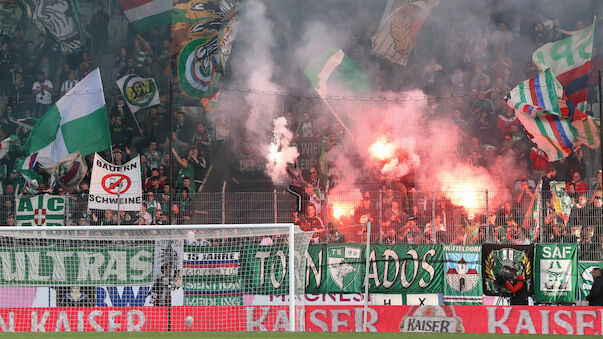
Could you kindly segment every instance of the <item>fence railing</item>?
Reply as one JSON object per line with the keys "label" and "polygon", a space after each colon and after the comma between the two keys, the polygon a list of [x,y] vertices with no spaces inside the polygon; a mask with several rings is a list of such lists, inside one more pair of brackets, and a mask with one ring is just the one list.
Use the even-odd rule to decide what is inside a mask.
{"label": "fence railing", "polygon": [[[581,244],[582,259],[596,260],[603,259],[603,203],[601,190],[567,194],[561,198],[550,192],[538,192],[522,197],[518,194],[482,191],[470,192],[394,192],[390,190],[358,192],[340,192],[321,195],[303,196],[301,201],[287,191],[275,191],[269,192],[232,192],[185,194],[145,194],[143,198],[143,211],[133,212],[89,209],[87,193],[66,194],[64,225],[91,225],[204,224],[265,223],[296,222],[302,229],[316,231],[314,242],[366,242],[368,225],[371,225],[371,242],[389,244],[405,243],[418,244],[430,243],[469,244],[498,243],[523,244],[542,242]],[[20,208],[16,196],[0,196],[0,225],[17,225],[15,217]]]}

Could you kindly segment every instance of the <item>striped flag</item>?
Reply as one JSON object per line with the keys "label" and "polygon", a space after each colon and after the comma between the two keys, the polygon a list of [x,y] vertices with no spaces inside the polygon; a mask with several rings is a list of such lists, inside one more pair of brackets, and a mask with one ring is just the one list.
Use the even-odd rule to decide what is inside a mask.
{"label": "striped flag", "polygon": [[37,159],[38,154],[37,152],[30,155],[23,160],[17,160],[17,168],[24,178],[29,185],[34,179],[39,182],[43,179],[35,170],[35,166]]}
{"label": "striped flag", "polygon": [[594,149],[598,144],[598,137],[597,124],[587,115],[567,104],[567,100],[562,87],[549,68],[545,70],[536,76],[521,83],[509,92],[507,99],[507,105],[513,109],[534,143],[547,154],[549,161],[556,161],[569,155],[577,142],[588,140],[593,142],[585,144]]}
{"label": "striped flag", "polygon": [[567,110],[562,114],[562,105],[559,100],[562,96],[563,89],[548,68],[533,78],[523,82],[510,91],[507,101],[508,105],[515,110],[517,116],[530,136],[533,142],[546,153],[550,161],[556,161],[569,155],[574,147],[575,135]]}
{"label": "striped flag", "polygon": [[405,3],[399,0],[389,0],[380,23],[379,29],[372,38],[372,52],[376,55],[394,63],[405,66],[412,51],[416,37],[423,23],[429,15],[432,8],[438,4],[440,0],[422,1],[417,1]]}
{"label": "striped flag", "polygon": [[136,31],[141,32],[147,31],[153,28],[171,24],[172,14],[172,0],[118,0],[130,24]]}
{"label": "striped flag", "polygon": [[579,110],[584,111],[586,107],[588,78],[590,71],[592,54],[594,30],[594,24],[590,26],[574,32],[568,37],[558,41],[548,43],[537,49],[532,56],[533,63],[537,66],[540,71],[550,68],[553,73],[561,84],[570,102]]}
{"label": "striped flag", "polygon": [[11,120],[12,124],[13,123],[20,127],[21,127],[26,130],[32,130],[36,123],[37,123],[37,119],[31,118],[21,118],[23,119]]}

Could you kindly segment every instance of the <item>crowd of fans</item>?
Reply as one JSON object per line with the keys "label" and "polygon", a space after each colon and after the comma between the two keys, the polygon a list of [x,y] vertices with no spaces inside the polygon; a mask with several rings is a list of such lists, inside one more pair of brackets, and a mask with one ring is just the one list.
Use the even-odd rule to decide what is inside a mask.
{"label": "crowd of fans", "polygon": [[[566,36],[560,28],[573,31],[591,24],[588,10],[579,20],[505,11],[491,2],[491,6],[477,6],[474,15],[487,23],[475,28],[472,20],[456,22],[451,30],[426,20],[406,67],[396,66],[371,54],[370,29],[352,36],[344,49],[375,81],[373,88],[376,93],[421,88],[429,97],[428,114],[450,118],[458,127],[467,145],[458,153],[459,161],[485,167],[500,155],[511,156],[529,165],[524,179],[500,189],[510,192],[508,200],[499,206],[490,206],[490,213],[466,210],[445,198],[422,195],[408,177],[397,182],[374,180],[377,184],[365,189],[361,201],[356,201],[352,212],[335,216],[337,201],[326,194],[334,183],[337,169],[331,165],[325,174],[317,159],[308,169],[290,168],[296,178],[294,193],[300,200],[292,219],[304,228],[318,231],[316,241],[359,241],[370,220],[375,240],[387,243],[415,243],[446,242],[468,244],[488,241],[518,243],[538,241],[581,241],[600,253],[601,235],[597,221],[601,183],[600,175],[594,175],[595,152],[578,146],[569,157],[553,164],[556,171],[552,178],[568,182],[567,190],[575,205],[571,217],[561,218],[554,212],[542,214],[541,227],[525,220],[528,206],[536,193],[536,181],[550,173],[548,159],[527,137],[516,117],[503,101],[504,94],[519,82],[535,74],[530,53],[543,44]],[[115,224],[155,224],[188,222],[194,213],[191,202],[203,180],[214,156],[215,138],[208,121],[180,109],[169,94],[170,39],[166,29],[155,29],[142,34],[127,32],[128,38],[114,46],[118,53],[108,54],[109,38],[110,15],[102,4],[96,4],[91,18],[81,15],[87,41],[85,50],[67,57],[62,56],[54,41],[44,34],[30,34],[36,29],[24,19],[11,36],[0,37],[0,140],[10,137],[10,150],[0,161],[0,187],[5,197],[0,224],[14,224],[14,195],[24,190],[25,182],[16,166],[17,161],[28,155],[21,149],[30,131],[26,124],[28,118],[39,119],[53,103],[99,65],[106,84],[107,110],[113,147],[103,155],[118,165],[140,154],[145,194],[141,212],[91,211],[85,208],[89,177],[70,195],[69,222],[75,224]],[[132,114],[114,85],[116,79],[131,73],[155,79],[160,93],[160,104]],[[340,135],[318,124],[312,111],[293,109],[285,115],[297,142],[319,139],[327,153],[339,142]],[[589,84],[589,104],[595,103],[601,59],[594,48]],[[548,196],[544,194],[542,211],[550,210]],[[603,46],[598,33],[594,46]],[[106,63],[109,54],[115,59]],[[65,194],[58,188],[55,193]]]}
{"label": "crowd of fans", "polygon": [[[505,94],[520,82],[535,75],[537,70],[531,61],[531,53],[543,44],[567,37],[566,32],[580,29],[593,23],[589,13],[583,13],[582,20],[570,21],[564,14],[557,17],[533,16],[528,13],[514,14],[494,10],[492,6],[472,15],[488,20],[487,29],[469,29],[474,23],[469,20],[455,23],[454,28],[443,31],[426,21],[419,35],[407,67],[395,69],[385,61],[379,62],[370,52],[370,36],[362,33],[352,37],[344,51],[362,65],[378,65],[365,70],[376,80],[375,92],[421,88],[429,96],[428,115],[451,119],[459,128],[466,146],[457,153],[460,162],[487,169],[502,156],[515,158],[517,164],[526,164],[523,179],[511,181],[499,190],[507,192],[507,201],[490,201],[489,212],[464,210],[459,202],[451,201],[439,193],[434,196],[416,191],[415,183],[407,178],[397,181],[380,180],[377,175],[371,179],[377,184],[356,183],[364,191],[362,201],[344,202],[347,210],[342,217],[337,211],[338,197],[327,193],[333,186],[334,172],[322,173],[318,157],[308,170],[302,173],[290,168],[290,190],[301,202],[293,216],[295,222],[305,229],[317,231],[314,241],[362,241],[366,236],[367,220],[372,222],[372,239],[388,243],[437,243],[474,244],[489,242],[522,244],[537,242],[579,242],[589,259],[601,259],[603,234],[601,207],[601,173],[596,172],[599,154],[579,144],[566,159],[551,164],[543,152],[530,141],[516,116],[503,100]],[[323,139],[323,143],[337,144],[338,135],[319,127],[311,113],[301,111],[299,116],[287,116],[298,141],[304,138]],[[564,217],[553,208],[549,186],[544,185],[552,180],[565,181],[573,208],[570,215]],[[596,48],[603,45],[600,33],[595,38],[589,83],[589,111],[598,103],[597,89],[601,60]],[[527,218],[527,213],[535,196],[541,199],[541,216]],[[537,192],[536,185],[542,178],[544,183],[541,192]],[[595,29],[601,31],[603,24],[598,22]]]}
{"label": "crowd of fans", "polygon": [[[100,155],[116,164],[122,164],[139,155],[144,193],[144,206],[141,212],[91,211],[85,208],[91,172],[68,198],[72,203],[69,210],[68,223],[85,225],[116,224],[118,219],[121,224],[160,224],[189,222],[193,213],[190,202],[201,185],[210,166],[215,145],[213,133],[203,116],[189,114],[170,104],[169,78],[170,44],[168,27],[152,30],[142,35],[128,30],[126,39],[120,38],[118,42],[109,41],[110,14],[103,3],[96,3],[90,17],[81,15],[86,43],[85,50],[67,56],[63,56],[52,37],[38,31],[25,15],[12,34],[0,35],[0,140],[10,137],[10,150],[0,161],[0,194],[4,195],[4,203],[0,223],[6,225],[14,223],[14,196],[27,191],[27,184],[17,167],[17,162],[27,156],[26,150],[22,149],[34,123],[60,98],[96,67],[100,67],[103,81],[112,147]],[[154,78],[160,94],[160,104],[140,110],[133,115],[114,82],[127,74]],[[63,190],[48,188],[49,182],[45,179],[36,190],[40,192],[52,191],[56,194],[64,194]],[[91,164],[92,155],[85,159]],[[114,62],[106,60],[114,56]],[[112,52],[119,49],[116,57]]]}

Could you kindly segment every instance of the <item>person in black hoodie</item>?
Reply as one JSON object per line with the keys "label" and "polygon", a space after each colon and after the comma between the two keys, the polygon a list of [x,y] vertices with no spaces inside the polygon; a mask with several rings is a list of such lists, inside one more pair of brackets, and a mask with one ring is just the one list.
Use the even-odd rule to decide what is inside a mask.
{"label": "person in black hoodie", "polygon": [[510,292],[511,293],[510,302],[511,305],[528,305],[528,298],[527,285],[525,280],[522,274],[517,275],[517,271],[513,266],[512,271],[514,278],[509,280],[505,281],[505,285]]}
{"label": "person in black hoodie", "polygon": [[594,279],[594,281],[589,294],[585,299],[589,302],[589,306],[603,306],[603,279],[602,270],[599,268],[594,268],[591,273]]}

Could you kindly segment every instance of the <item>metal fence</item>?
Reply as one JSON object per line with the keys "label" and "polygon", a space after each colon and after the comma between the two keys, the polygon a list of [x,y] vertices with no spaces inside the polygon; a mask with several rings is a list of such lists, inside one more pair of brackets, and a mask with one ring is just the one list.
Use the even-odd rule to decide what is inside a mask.
{"label": "metal fence", "polygon": [[[387,190],[325,194],[321,197],[313,196],[297,201],[296,196],[284,191],[269,192],[235,192],[184,194],[145,194],[142,211],[138,212],[90,210],[87,206],[87,193],[67,194],[65,225],[123,225],[202,224],[272,223],[294,222],[306,231],[315,231],[314,243],[342,242],[366,243],[370,227],[371,243],[394,244],[429,244],[433,243],[458,244],[504,243],[508,244],[555,243],[578,243],[580,247],[580,258],[584,260],[603,260],[603,214],[603,191],[572,193],[560,197],[549,192],[534,192],[526,199],[515,193],[501,200],[502,194],[487,191],[469,192],[405,192]],[[0,222],[4,225],[15,225],[16,197],[1,196]]]}

